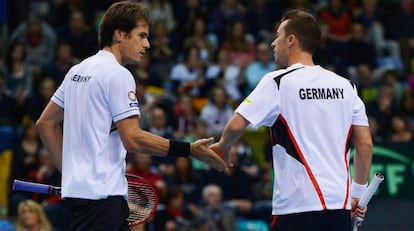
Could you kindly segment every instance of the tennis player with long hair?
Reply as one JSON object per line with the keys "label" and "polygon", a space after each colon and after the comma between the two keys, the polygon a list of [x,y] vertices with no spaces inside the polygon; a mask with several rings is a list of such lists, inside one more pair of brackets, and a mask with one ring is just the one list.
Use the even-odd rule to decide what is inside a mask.
{"label": "tennis player with long hair", "polygon": [[226,163],[208,147],[214,138],[201,139],[191,143],[169,140],[142,130],[139,126],[140,109],[136,96],[136,87],[133,76],[123,65],[139,63],[149,47],[149,19],[147,10],[140,4],[132,1],[123,1],[112,4],[103,16],[99,30],[99,49],[98,53],[86,59],[69,70],[62,84],[54,94],[36,124],[41,138],[57,167],[62,173],[62,196],[68,203],[73,215],[72,219],[71,230],[129,230],[127,219],[128,215],[128,207],[125,199],[127,195],[127,181],[125,175],[125,158],[127,150],[131,152],[143,152],[153,155],[192,156],[201,160],[220,171],[226,170]]}
{"label": "tennis player with long hair", "polygon": [[[357,208],[357,204],[366,189],[371,162],[373,145],[364,105],[357,93],[356,86],[348,80],[313,63],[313,53],[320,40],[321,33],[318,23],[312,15],[300,10],[292,10],[285,13],[277,30],[275,39],[272,43],[276,64],[285,68],[265,74],[252,93],[238,106],[233,117],[227,124],[219,141],[211,146],[231,166],[230,148],[240,137],[247,126],[254,129],[263,126],[270,127],[273,155],[274,177],[272,220],[272,230],[299,230],[303,231],[326,230],[351,231],[351,208],[355,210],[352,215],[361,217],[365,215],[366,210]],[[354,179],[350,180],[349,153],[349,144],[352,140],[356,150],[354,161]]]}

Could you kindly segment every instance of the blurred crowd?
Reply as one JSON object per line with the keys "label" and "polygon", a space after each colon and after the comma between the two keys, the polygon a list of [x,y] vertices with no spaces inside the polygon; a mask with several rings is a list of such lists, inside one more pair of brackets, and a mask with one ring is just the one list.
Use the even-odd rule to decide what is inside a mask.
{"label": "blurred crowd", "polygon": [[[361,97],[366,104],[371,129],[375,142],[406,142],[414,140],[414,0],[216,0],[145,0],[153,23],[150,32],[151,46],[141,64],[126,66],[135,76],[141,113],[140,123],[142,128],[164,137],[192,141],[202,137],[213,136],[217,139],[236,107],[249,93],[266,73],[277,69],[270,44],[275,35],[275,29],[283,12],[291,8],[304,8],[317,17],[321,25],[322,35],[321,43],[315,54],[315,62],[353,81],[357,86]],[[15,0],[8,2],[8,17],[7,30],[0,42],[0,216],[7,216],[20,222],[24,212],[23,203],[39,203],[51,223],[44,230],[65,230],[69,222],[67,210],[59,197],[11,191],[12,179],[24,180],[55,185],[60,185],[60,174],[54,167],[40,141],[34,123],[70,68],[97,51],[97,29],[103,13],[114,1],[106,0]],[[155,218],[145,226],[146,230],[243,230],[244,221],[262,221],[265,225],[270,216],[272,188],[272,165],[269,157],[258,163],[254,155],[268,155],[268,145],[260,153],[254,153],[248,140],[241,140],[232,149],[235,167],[227,174],[214,171],[197,159],[152,157],[144,153],[127,155],[127,172],[147,177],[157,190],[160,202]],[[259,226],[263,223],[250,223]]]}

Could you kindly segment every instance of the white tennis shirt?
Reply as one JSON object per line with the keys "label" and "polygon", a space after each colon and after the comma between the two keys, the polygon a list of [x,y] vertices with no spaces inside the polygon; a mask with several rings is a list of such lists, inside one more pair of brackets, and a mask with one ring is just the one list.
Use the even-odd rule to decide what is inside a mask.
{"label": "white tennis shirt", "polygon": [[295,64],[286,69],[282,69],[266,74],[261,80],[258,85],[235,111],[240,114],[250,122],[249,127],[255,129],[262,125],[270,128],[271,134],[275,181],[273,190],[273,207],[272,214],[277,215],[331,209],[350,209],[350,197],[349,154],[348,147],[353,125],[369,126],[364,105],[357,93],[356,87],[348,80],[318,66],[305,66],[301,64]]}
{"label": "white tennis shirt", "polygon": [[101,199],[113,195],[127,196],[127,183],[125,177],[125,164],[126,151],[122,143],[118,132],[113,123],[133,115],[139,115],[139,108],[135,93],[137,89],[132,74],[124,67],[118,63],[112,53],[102,50],[96,54],[86,59],[69,70],[60,86],[52,97],[52,101],[64,109],[62,173],[62,197],[67,197],[91,199]]}

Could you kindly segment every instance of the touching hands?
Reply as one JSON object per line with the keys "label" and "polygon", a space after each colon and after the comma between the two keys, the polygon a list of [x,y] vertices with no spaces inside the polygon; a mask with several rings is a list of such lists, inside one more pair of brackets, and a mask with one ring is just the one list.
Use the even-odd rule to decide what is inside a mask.
{"label": "touching hands", "polygon": [[215,152],[211,149],[209,148],[209,144],[213,142],[215,138],[212,137],[208,138],[200,139],[191,144],[190,155],[206,163],[210,166],[218,171],[228,171],[228,168],[226,164],[222,158]]}
{"label": "touching hands", "polygon": [[216,153],[225,161],[228,168],[233,167],[233,163],[231,162],[232,158],[230,150],[230,148],[228,149],[222,147],[219,142],[217,142],[210,146],[211,151],[212,150]]}

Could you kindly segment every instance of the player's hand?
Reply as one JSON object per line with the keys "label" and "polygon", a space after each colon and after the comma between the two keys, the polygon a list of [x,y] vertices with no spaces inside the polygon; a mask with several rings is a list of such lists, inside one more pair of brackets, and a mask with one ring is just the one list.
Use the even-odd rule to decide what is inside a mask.
{"label": "player's hand", "polygon": [[209,137],[211,138],[204,139],[200,139],[191,144],[191,150],[190,155],[206,163],[210,166],[218,171],[227,171],[228,169],[226,164],[222,158],[212,150],[210,149],[208,145],[214,141],[214,137]]}
{"label": "player's hand", "polygon": [[353,198],[351,198],[351,206],[352,204],[351,216],[354,220],[359,221],[361,221],[356,224],[359,226],[363,225],[362,224],[363,219],[364,220],[366,212],[367,212],[367,207],[363,208],[363,209],[358,207],[359,199]]}
{"label": "player's hand", "polygon": [[228,149],[228,150],[221,147],[219,143],[215,143],[209,147],[216,153],[226,162],[228,168],[233,167],[233,163],[231,163],[231,158],[232,160],[230,149]]}

